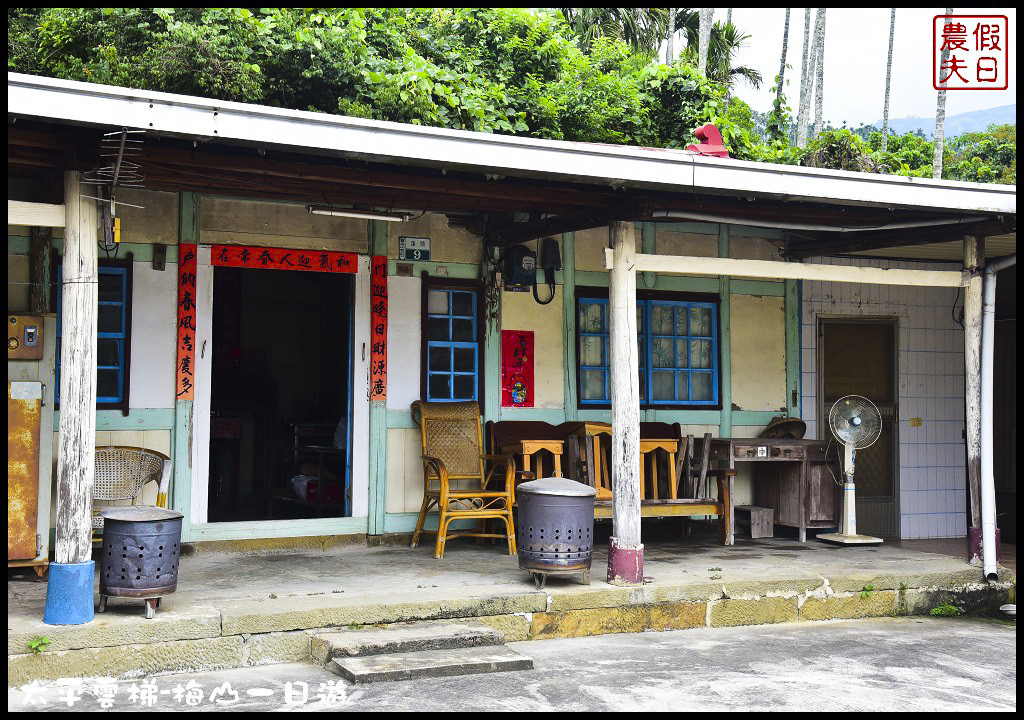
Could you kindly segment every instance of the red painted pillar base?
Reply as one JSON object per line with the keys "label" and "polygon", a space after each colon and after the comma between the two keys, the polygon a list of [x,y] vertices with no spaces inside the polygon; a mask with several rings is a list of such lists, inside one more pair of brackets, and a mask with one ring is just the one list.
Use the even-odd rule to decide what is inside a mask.
{"label": "red painted pillar base", "polygon": [[611,537],[609,542],[608,569],[607,581],[611,584],[622,585],[638,585],[643,584],[643,544],[636,547],[620,547],[616,537]]}
{"label": "red painted pillar base", "polygon": [[[982,564],[982,528],[968,527],[968,562],[975,564]],[[998,526],[995,533],[995,542],[996,562],[1001,562],[1001,538]]]}

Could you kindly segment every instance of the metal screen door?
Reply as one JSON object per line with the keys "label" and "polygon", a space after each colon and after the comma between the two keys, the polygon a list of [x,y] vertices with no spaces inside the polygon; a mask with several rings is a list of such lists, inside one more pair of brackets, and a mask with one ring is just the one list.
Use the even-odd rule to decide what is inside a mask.
{"label": "metal screen door", "polygon": [[897,416],[896,320],[892,318],[866,319],[820,318],[819,323],[819,396],[821,400],[819,438],[826,439],[832,437],[828,423],[828,413],[834,402],[844,395],[861,395],[871,400],[879,409],[882,419],[881,437],[871,446],[856,452],[855,477],[857,500],[856,514],[858,531],[864,534],[895,538],[899,533],[898,515],[897,436],[895,432]]}

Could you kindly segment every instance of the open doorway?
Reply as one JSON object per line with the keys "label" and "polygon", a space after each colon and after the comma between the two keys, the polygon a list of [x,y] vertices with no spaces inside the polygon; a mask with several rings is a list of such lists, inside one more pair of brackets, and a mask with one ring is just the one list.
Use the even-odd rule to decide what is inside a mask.
{"label": "open doorway", "polygon": [[819,322],[819,417],[823,419],[819,436],[823,439],[831,438],[831,430],[828,426],[829,411],[836,400],[846,395],[860,395],[872,401],[880,411],[882,422],[881,434],[874,444],[856,452],[855,467],[857,529],[861,534],[885,537],[898,537],[898,435],[895,431],[897,415],[896,318],[865,319],[821,318]]}
{"label": "open doorway", "polygon": [[353,280],[351,275],[266,269],[215,267],[214,281],[208,518],[210,522],[351,516],[351,348]]}

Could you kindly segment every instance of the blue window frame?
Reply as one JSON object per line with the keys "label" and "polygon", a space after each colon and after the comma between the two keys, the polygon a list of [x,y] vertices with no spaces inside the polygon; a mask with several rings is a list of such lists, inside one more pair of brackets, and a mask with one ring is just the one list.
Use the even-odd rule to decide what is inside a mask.
{"label": "blue window frame", "polygon": [[[719,402],[719,378],[717,304],[710,302],[675,301],[656,299],[644,299],[637,302],[638,359],[641,403],[651,408],[661,405],[717,406]],[[581,405],[601,405],[610,403],[610,380],[608,300],[601,298],[579,298],[579,401]]]}
{"label": "blue window frame", "polygon": [[426,396],[428,401],[478,401],[480,350],[478,334],[478,312],[477,291],[468,289],[428,288],[427,293],[427,312],[425,333],[426,345]]}
{"label": "blue window frame", "polygon": [[[123,405],[126,401],[127,349],[129,321],[129,273],[126,267],[104,267],[98,267],[98,301],[96,361],[97,365],[97,405]],[[57,370],[55,400],[59,403],[60,371],[60,344],[62,336],[62,322],[59,310],[62,302],[62,266],[57,267]]]}

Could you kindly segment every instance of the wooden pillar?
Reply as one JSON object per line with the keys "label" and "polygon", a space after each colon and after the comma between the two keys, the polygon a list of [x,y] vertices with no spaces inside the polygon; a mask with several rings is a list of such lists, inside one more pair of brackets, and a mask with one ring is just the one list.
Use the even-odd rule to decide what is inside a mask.
{"label": "wooden pillar", "polygon": [[51,250],[52,228],[46,227],[32,227],[30,241],[30,308],[32,313],[49,313],[51,297]]}
{"label": "wooden pillar", "polygon": [[[566,422],[578,420],[576,374],[577,370],[576,337],[577,319],[576,310],[574,233],[562,233],[562,262],[563,282],[562,291],[563,313],[564,385],[563,402]],[[570,465],[567,477],[576,477],[576,468]]]}
{"label": "wooden pillar", "polygon": [[91,499],[93,486],[96,413],[96,366],[98,281],[97,272],[97,216],[95,202],[80,197],[79,172],[69,171],[64,174],[65,214],[61,312],[62,322],[59,435],[57,469],[57,511],[55,561],[63,564],[84,563],[91,559]]}
{"label": "wooden pillar", "polygon": [[985,262],[984,239],[969,235],[964,237],[964,269],[971,274],[965,291],[964,312],[965,370],[965,409],[968,481],[971,509],[970,548],[977,547],[978,552],[969,551],[969,557],[980,556],[981,533],[980,477],[981,431],[981,343],[983,294],[983,274]]}
{"label": "wooden pillar", "polygon": [[612,421],[613,534],[609,545],[608,582],[621,584],[643,583],[643,546],[641,542],[640,519],[639,387],[636,312],[635,233],[632,223],[615,221],[609,227],[613,263],[609,280],[610,386]]}

